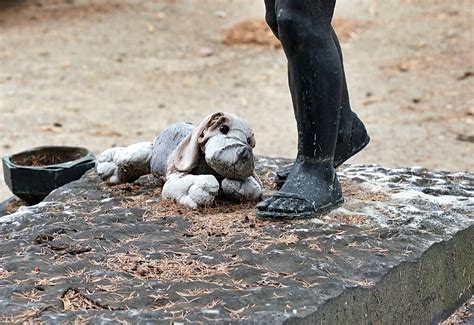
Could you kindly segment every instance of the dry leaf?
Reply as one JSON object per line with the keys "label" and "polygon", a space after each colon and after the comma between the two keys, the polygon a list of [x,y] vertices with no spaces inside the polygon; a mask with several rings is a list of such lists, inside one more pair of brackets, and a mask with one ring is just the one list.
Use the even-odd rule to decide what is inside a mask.
{"label": "dry leaf", "polygon": [[94,136],[99,136],[110,137],[108,136],[114,137],[118,137],[123,135],[120,132],[108,129],[99,129],[101,130],[97,130],[91,133],[90,134]]}
{"label": "dry leaf", "polygon": [[63,130],[61,126],[53,125],[45,125],[40,127],[40,131],[44,132],[59,133],[63,132]]}

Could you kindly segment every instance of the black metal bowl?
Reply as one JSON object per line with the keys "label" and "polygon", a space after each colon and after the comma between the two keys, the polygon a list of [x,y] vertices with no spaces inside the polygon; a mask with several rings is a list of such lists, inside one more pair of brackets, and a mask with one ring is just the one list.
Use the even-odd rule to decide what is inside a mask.
{"label": "black metal bowl", "polygon": [[40,202],[52,191],[68,183],[78,179],[88,170],[95,166],[95,157],[88,149],[79,147],[55,146],[46,146],[28,150],[9,156],[3,157],[3,164],[4,178],[7,185],[14,194],[25,201],[30,204],[36,204]]}

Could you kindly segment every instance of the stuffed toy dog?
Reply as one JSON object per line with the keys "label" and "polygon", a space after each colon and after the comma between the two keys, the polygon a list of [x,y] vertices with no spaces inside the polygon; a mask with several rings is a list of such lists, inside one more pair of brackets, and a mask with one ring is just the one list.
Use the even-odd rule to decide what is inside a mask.
{"label": "stuffed toy dog", "polygon": [[254,156],[252,151],[255,146],[255,139],[251,128],[244,120],[234,114],[218,112],[207,117],[197,127],[187,123],[180,123],[173,125],[166,129],[151,142],[143,142],[124,148],[111,148],[102,153],[99,157],[96,169],[101,179],[112,185],[135,181],[141,176],[151,173],[156,176],[164,178],[165,182],[162,193],[163,197],[174,200],[191,209],[211,204],[218,195],[240,200],[257,200],[261,197],[262,185],[254,170]]}

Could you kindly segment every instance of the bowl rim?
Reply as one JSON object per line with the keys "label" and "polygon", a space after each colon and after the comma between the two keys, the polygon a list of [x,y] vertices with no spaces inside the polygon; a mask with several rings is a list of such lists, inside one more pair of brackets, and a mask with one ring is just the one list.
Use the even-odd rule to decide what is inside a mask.
{"label": "bowl rim", "polygon": [[[49,145],[45,146],[41,146],[29,149],[9,155],[3,156],[2,159],[5,165],[9,168],[23,169],[34,170],[58,170],[71,168],[81,164],[91,162],[95,162],[95,155],[88,149],[84,147],[70,146],[62,146]],[[85,152],[84,156],[78,159],[56,164],[43,166],[37,166],[19,165],[13,162],[11,158],[14,156],[22,154],[26,154],[30,152],[35,151],[46,149],[52,149],[50,148],[59,149],[66,149],[81,150]]]}

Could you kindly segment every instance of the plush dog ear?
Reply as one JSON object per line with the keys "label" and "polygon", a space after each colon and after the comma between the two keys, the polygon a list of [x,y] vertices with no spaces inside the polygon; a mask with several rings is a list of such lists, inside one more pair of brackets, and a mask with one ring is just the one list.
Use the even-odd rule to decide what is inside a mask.
{"label": "plush dog ear", "polygon": [[211,135],[211,131],[214,130],[216,125],[224,114],[220,112],[217,112],[204,119],[186,138],[181,141],[168,160],[168,173],[173,172],[189,172],[195,168],[198,164],[199,155],[201,146],[204,145]]}

